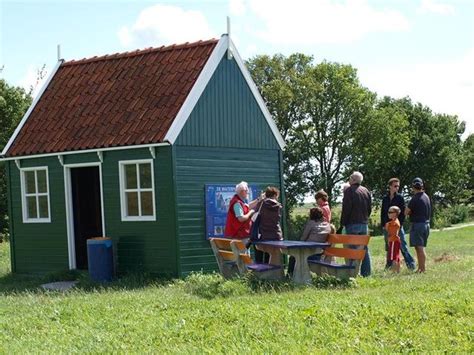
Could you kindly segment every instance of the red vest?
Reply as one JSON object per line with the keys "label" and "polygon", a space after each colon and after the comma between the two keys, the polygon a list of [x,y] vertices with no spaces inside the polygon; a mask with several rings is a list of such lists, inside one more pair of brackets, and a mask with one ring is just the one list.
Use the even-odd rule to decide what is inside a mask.
{"label": "red vest", "polygon": [[240,198],[237,194],[231,199],[227,216],[225,231],[225,236],[238,239],[249,238],[250,234],[251,219],[250,218],[245,222],[240,222],[235,215],[234,208],[235,203],[239,203],[242,207],[244,214],[247,214],[250,209]]}

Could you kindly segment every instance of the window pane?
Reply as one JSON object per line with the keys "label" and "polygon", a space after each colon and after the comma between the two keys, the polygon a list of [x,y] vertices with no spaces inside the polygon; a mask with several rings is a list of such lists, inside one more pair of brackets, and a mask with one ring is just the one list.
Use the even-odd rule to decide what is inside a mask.
{"label": "window pane", "polygon": [[26,193],[34,193],[36,192],[35,183],[35,172],[33,171],[25,171],[25,177],[26,189]]}
{"label": "window pane", "polygon": [[150,191],[146,192],[141,192],[141,200],[142,216],[152,216],[153,214],[153,202],[152,193],[153,192]]}
{"label": "window pane", "polygon": [[140,173],[140,187],[143,188],[150,188],[152,187],[151,178],[151,164],[147,163],[145,164],[141,164],[139,165]]}
{"label": "window pane", "polygon": [[127,208],[127,216],[138,216],[138,193],[136,192],[128,192],[127,194],[126,192]]}
{"label": "window pane", "polygon": [[46,193],[47,191],[46,174],[46,170],[38,170],[37,173],[38,188],[38,192],[42,193]]}
{"label": "window pane", "polygon": [[39,217],[42,218],[47,218],[49,217],[48,210],[48,197],[46,196],[40,196],[38,197],[39,201]]}
{"label": "window pane", "polygon": [[27,204],[27,218],[29,219],[38,218],[37,213],[36,197],[35,196],[31,196],[26,198]]}
{"label": "window pane", "polygon": [[125,178],[126,182],[125,187],[127,189],[137,189],[137,185],[136,164],[129,164],[125,165]]}

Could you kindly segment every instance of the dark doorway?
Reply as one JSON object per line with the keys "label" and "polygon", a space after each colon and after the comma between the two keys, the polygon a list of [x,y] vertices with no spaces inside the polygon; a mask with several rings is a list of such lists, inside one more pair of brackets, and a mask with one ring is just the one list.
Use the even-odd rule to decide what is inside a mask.
{"label": "dark doorway", "polygon": [[71,181],[73,210],[75,245],[76,269],[87,269],[88,265],[87,254],[87,239],[102,236],[102,225],[101,202],[100,185],[99,166],[90,166],[92,167],[71,168]]}

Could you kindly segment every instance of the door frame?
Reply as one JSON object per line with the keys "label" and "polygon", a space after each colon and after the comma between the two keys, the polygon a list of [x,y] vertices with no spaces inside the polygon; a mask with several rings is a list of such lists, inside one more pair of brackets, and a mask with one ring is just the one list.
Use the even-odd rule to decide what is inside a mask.
{"label": "door frame", "polygon": [[67,236],[68,248],[69,269],[71,270],[76,269],[75,241],[74,220],[72,190],[71,175],[71,169],[75,168],[90,167],[99,167],[99,179],[100,199],[101,207],[102,229],[102,234],[106,236],[105,227],[104,205],[103,192],[102,162],[92,162],[90,163],[64,164],[65,201],[66,213]]}

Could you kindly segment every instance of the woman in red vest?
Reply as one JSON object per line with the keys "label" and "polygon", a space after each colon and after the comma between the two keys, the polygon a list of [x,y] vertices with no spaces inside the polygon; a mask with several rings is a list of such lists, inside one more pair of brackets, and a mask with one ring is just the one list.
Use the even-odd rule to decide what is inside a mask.
{"label": "woman in red vest", "polygon": [[254,200],[248,203],[247,201],[249,192],[249,188],[246,182],[243,181],[236,186],[235,191],[236,192],[230,202],[227,217],[225,231],[225,236],[230,238],[243,239],[249,238],[251,225],[251,217],[255,212],[254,208],[261,199],[261,196]]}

